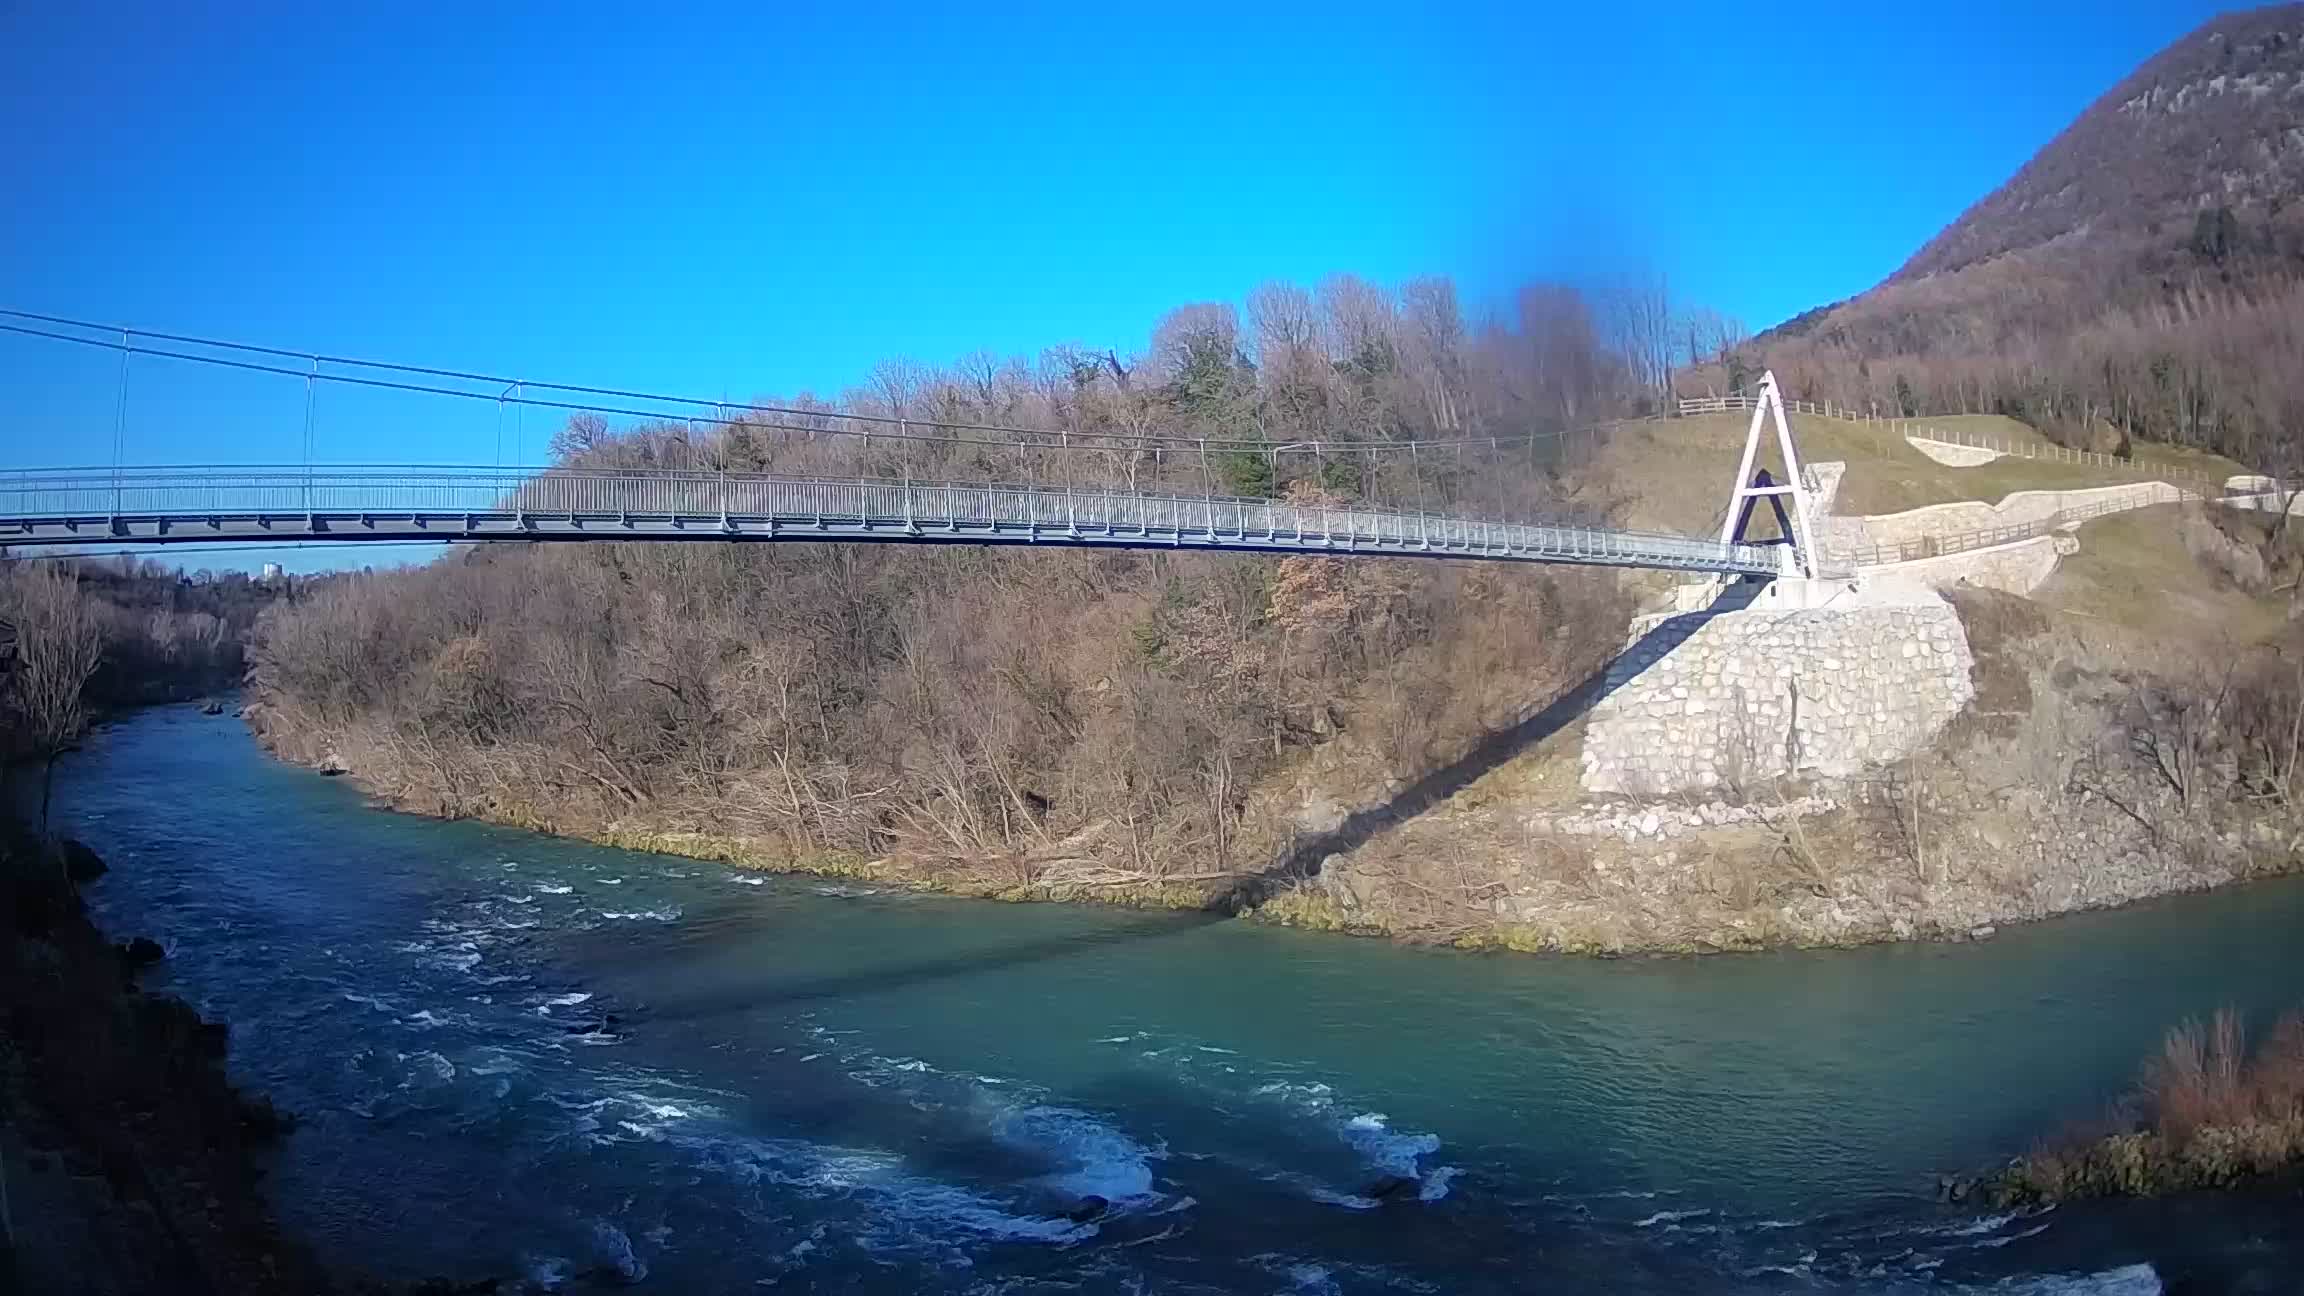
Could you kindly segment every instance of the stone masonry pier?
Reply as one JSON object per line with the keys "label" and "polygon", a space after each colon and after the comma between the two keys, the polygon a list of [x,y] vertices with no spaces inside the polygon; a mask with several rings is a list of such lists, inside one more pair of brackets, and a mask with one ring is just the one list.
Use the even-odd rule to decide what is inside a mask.
{"label": "stone masonry pier", "polygon": [[1858,589],[1802,581],[1743,607],[1735,586],[1709,609],[1641,618],[1632,628],[1632,644],[1605,675],[1605,694],[1587,717],[1581,782],[1589,792],[1654,797],[1717,789],[1755,794],[1778,778],[1799,774],[1845,777],[1907,757],[1927,744],[1973,697],[1972,660],[1962,627],[1949,602],[1925,587],[1887,580]]}

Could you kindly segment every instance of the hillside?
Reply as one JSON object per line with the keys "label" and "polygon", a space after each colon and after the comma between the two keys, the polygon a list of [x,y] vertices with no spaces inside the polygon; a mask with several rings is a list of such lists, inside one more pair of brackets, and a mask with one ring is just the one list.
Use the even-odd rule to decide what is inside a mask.
{"label": "hillside", "polygon": [[[1960,270],[1993,257],[2069,238],[2084,244],[2126,234],[2189,237],[2201,214],[2220,207],[2257,217],[2278,210],[2304,186],[2304,5],[2286,5],[2221,16],[2161,52],[2109,90],[2008,181],[1931,240],[1888,282],[1901,283]],[[2257,250],[2242,243],[2224,256]]]}
{"label": "hillside", "polygon": [[2304,376],[2291,360],[2304,352],[2304,109],[2304,4],[2220,16],[2160,53],[2100,97],[2002,187],[1981,199],[1879,286],[1853,299],[1807,312],[1755,338],[1743,351],[1689,371],[1683,382],[1714,391],[1735,374],[1769,366],[1801,395],[1902,415],[1951,410],[2016,416],[2061,441],[2110,451],[2133,439],[2200,447],[2276,471],[2304,468]]}

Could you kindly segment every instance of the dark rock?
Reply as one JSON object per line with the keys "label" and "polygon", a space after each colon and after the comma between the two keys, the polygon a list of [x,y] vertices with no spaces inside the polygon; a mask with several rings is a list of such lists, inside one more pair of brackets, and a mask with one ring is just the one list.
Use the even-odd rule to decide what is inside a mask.
{"label": "dark rock", "polygon": [[122,1001],[117,1010],[124,1015],[129,1030],[153,1056],[166,1059],[188,1059],[196,1052],[195,1042],[204,1024],[191,1006],[172,996],[153,994],[136,994]]}
{"label": "dark rock", "polygon": [[242,1093],[237,1096],[238,1118],[242,1131],[253,1142],[266,1143],[278,1140],[293,1128],[294,1120],[290,1115],[278,1109],[266,1095]]}
{"label": "dark rock", "polygon": [[74,882],[85,882],[94,880],[108,871],[108,866],[91,848],[73,838],[64,838],[59,841],[57,849],[62,859],[67,876]]}
{"label": "dark rock", "polygon": [[48,868],[28,873],[21,873],[0,883],[9,889],[8,907],[13,910],[18,934],[31,938],[42,938],[81,914],[82,906],[76,891]]}
{"label": "dark rock", "polygon": [[1069,1211],[1065,1212],[1065,1218],[1075,1223],[1086,1223],[1095,1221],[1107,1213],[1111,1203],[1104,1197],[1091,1194],[1085,1196]]}
{"label": "dark rock", "polygon": [[160,944],[147,937],[139,936],[116,947],[124,965],[132,970],[156,964],[165,958],[167,952]]}
{"label": "dark rock", "polygon": [[1371,1184],[1364,1195],[1380,1202],[1398,1199],[1404,1194],[1411,1194],[1421,1186],[1419,1180],[1412,1176],[1387,1175]]}
{"label": "dark rock", "polygon": [[596,1020],[574,1024],[564,1027],[564,1033],[572,1036],[595,1037],[612,1037],[618,1034],[622,1019],[617,1013],[606,1013]]}
{"label": "dark rock", "polygon": [[199,709],[202,715],[213,716],[222,714],[224,708],[222,703],[214,699],[208,699],[202,703]]}
{"label": "dark rock", "polygon": [[1958,1204],[1966,1202],[1977,1191],[1979,1184],[1978,1180],[1951,1175],[1938,1175],[1936,1197],[1939,1202]]}

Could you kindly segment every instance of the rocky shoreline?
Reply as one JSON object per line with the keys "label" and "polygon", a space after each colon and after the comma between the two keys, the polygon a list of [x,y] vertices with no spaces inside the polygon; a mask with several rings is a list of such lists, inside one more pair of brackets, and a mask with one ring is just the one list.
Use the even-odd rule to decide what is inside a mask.
{"label": "rocky shoreline", "polygon": [[265,1098],[236,1089],[223,1073],[230,1032],[176,997],[140,990],[136,973],[165,956],[159,944],[140,937],[114,944],[91,922],[78,890],[106,872],[96,853],[73,841],[44,845],[13,824],[0,825],[0,1104],[0,1174],[5,1174],[8,1236],[0,1241],[0,1279],[26,1292],[69,1291],[105,1296],[157,1293],[305,1296],[321,1293],[477,1293],[497,1290],[495,1279],[394,1285],[326,1271],[306,1246],[284,1235],[260,1186],[271,1149],[291,1125]]}

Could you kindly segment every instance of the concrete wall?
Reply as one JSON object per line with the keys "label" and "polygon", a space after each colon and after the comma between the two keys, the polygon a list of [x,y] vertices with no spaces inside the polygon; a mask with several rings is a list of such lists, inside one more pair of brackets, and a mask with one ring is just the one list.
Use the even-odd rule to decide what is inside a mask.
{"label": "concrete wall", "polygon": [[1608,673],[1609,692],[1587,717],[1582,782],[1588,792],[1656,796],[1740,785],[1751,794],[1778,777],[1806,771],[1841,778],[1919,751],[1973,697],[1972,660],[1961,625],[1948,602],[1926,589],[1901,588],[1848,596],[1843,604],[1799,611],[1746,610],[1678,615],[1640,623],[1633,646]]}
{"label": "concrete wall", "polygon": [[2158,482],[2060,491],[2024,491],[2012,493],[1996,505],[1973,500],[1932,505],[1897,513],[1867,516],[1859,519],[1866,543],[1895,543],[1932,536],[1958,535],[1998,527],[2039,522],[2065,509],[2112,502],[2131,508],[2181,500],[2187,495],[2175,486]]}
{"label": "concrete wall", "polygon": [[1907,435],[1907,443],[1926,457],[1940,464],[1953,467],[1973,467],[1988,464],[2002,457],[2002,451],[1980,446],[1973,446]]}
{"label": "concrete wall", "polygon": [[1861,576],[1866,581],[1904,581],[1934,589],[1963,583],[2029,596],[2052,575],[2060,557],[2077,551],[2079,542],[2073,537],[2056,533],[1992,547],[1912,561],[1864,567]]}

